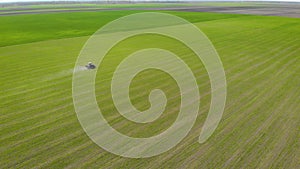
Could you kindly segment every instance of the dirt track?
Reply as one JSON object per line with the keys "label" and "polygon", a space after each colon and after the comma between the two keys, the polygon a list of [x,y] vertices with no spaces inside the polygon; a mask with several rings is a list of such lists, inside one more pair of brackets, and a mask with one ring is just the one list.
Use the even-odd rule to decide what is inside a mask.
{"label": "dirt track", "polygon": [[207,6],[185,7],[173,7],[151,8],[96,8],[86,7],[66,8],[62,9],[58,8],[54,9],[41,9],[33,8],[13,9],[0,11],[0,16],[14,15],[27,14],[36,14],[47,13],[70,12],[87,12],[89,11],[94,12],[98,11],[117,10],[166,10],[179,11],[202,12],[209,12],[226,13],[249,14],[257,15],[280,16],[291,17],[296,18],[300,18],[300,4],[285,4],[283,5],[258,6],[229,7],[211,7]]}
{"label": "dirt track", "polygon": [[286,5],[282,6],[259,6],[235,7],[197,7],[181,9],[180,10],[184,11],[203,12],[209,12],[228,13],[247,14],[260,15],[279,16],[283,16],[296,18],[300,18],[300,5],[294,5],[296,6],[290,5]]}

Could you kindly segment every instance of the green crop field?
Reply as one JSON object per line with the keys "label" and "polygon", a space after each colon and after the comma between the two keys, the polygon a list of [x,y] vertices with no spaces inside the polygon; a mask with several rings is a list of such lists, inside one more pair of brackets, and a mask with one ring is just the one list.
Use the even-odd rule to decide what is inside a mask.
{"label": "green crop field", "polygon": [[109,123],[120,132],[132,137],[147,137],[155,135],[167,129],[177,117],[180,99],[180,94],[175,81],[166,73],[151,69],[142,72],[135,77],[130,87],[130,94],[133,105],[141,111],[149,108],[148,96],[152,89],[159,88],[164,91],[168,99],[168,104],[163,114],[157,121],[147,124],[134,123],[121,116],[114,106],[110,93],[110,86],[113,70],[129,54],[140,49],[157,47],[169,50],[178,55],[189,66],[196,76],[201,96],[200,110],[195,124],[189,134],[177,146],[166,152],[157,156],[141,159],[124,158],[107,152],[91,141],[80,125],[74,109],[72,97],[72,72],[78,55],[86,41],[96,30],[110,21],[126,15],[142,11],[124,11],[88,12],[0,16],[0,78],[0,126],[0,168],[195,168],[299,168],[300,148],[299,126],[300,122],[300,22],[299,18],[229,14],[182,12],[166,12],[187,19],[204,32],[216,48],[223,63],[228,84],[226,106],[221,122],[212,136],[203,144],[198,144],[198,138],[209,109],[211,96],[209,78],[200,60],[186,47],[174,39],[158,35],[147,34],[131,37],[119,43],[107,55],[98,71],[96,82],[96,95],[98,104]]}

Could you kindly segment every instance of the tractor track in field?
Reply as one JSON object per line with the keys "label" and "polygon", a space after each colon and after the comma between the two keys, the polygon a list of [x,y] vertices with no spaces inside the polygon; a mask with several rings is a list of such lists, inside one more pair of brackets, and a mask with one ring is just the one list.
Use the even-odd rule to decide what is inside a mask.
{"label": "tractor track in field", "polygon": [[155,10],[162,11],[172,11],[195,12],[211,12],[220,13],[243,14],[258,15],[277,16],[281,16],[295,18],[300,18],[300,4],[286,4],[284,5],[271,5],[265,6],[267,5],[261,6],[233,6],[229,7],[221,6],[193,6],[171,7],[152,7],[138,8],[134,7],[122,8],[107,8],[85,7],[77,7],[55,8],[13,8],[5,10],[0,11],[0,16],[20,15],[27,14],[42,14],[51,13],[74,12],[89,12],[112,11],[131,10],[140,11],[157,11]]}

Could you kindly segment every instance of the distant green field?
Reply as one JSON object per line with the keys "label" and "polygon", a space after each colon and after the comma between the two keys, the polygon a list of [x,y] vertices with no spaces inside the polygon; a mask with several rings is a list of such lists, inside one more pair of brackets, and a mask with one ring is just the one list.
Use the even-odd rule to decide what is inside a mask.
{"label": "distant green field", "polygon": [[[98,29],[105,24],[111,21],[120,17],[138,12],[146,12],[144,11],[108,11],[104,12],[85,12],[67,13],[45,14],[41,14],[39,15],[33,14],[14,16],[10,16],[0,17],[0,22],[2,23],[0,29],[1,34],[0,39],[0,46],[14,45],[17,44],[55,39],[68,38],[72,37],[87,36],[92,34]],[[229,15],[206,13],[202,13],[203,17],[199,17],[199,13],[172,12],[168,12],[184,18],[192,22],[210,21],[211,20],[222,19],[234,17],[239,17],[239,15],[227,14]]]}
{"label": "distant green field", "polygon": [[66,8],[83,7],[104,8],[144,8],[163,7],[167,7],[188,6],[255,6],[268,5],[273,3],[264,2],[266,3],[259,2],[261,3],[251,2],[242,2],[238,3],[234,2],[203,2],[193,3],[189,2],[191,3],[131,3],[125,4],[97,4],[87,3],[81,4],[83,3],[65,4],[47,4],[31,5],[21,6],[23,5],[17,6],[19,5],[10,6],[6,6],[2,8],[0,8],[0,10],[8,10],[13,8],[16,9],[32,8],[35,9],[45,9]]}
{"label": "distant green field", "polygon": [[109,123],[120,132],[134,137],[147,137],[160,133],[171,125],[178,113],[179,92],[174,80],[164,73],[156,70],[148,70],[137,75],[131,86],[132,103],[141,111],[149,108],[148,96],[151,89],[160,88],[165,92],[170,101],[162,117],[151,124],[135,124],[121,117],[112,103],[109,86],[115,66],[130,53],[143,48],[158,47],[172,51],[184,60],[196,75],[201,96],[200,112],[195,125],[187,137],[178,145],[169,151],[158,156],[144,159],[132,159],[119,157],[103,150],[91,141],[84,132],[77,119],[72,100],[72,70],[78,55],[88,37],[100,27],[116,18],[140,11],[110,11],[106,12],[89,12],[4,16],[0,16],[0,68],[1,74],[0,89],[0,131],[1,135],[0,156],[0,168],[162,168],[299,168],[299,137],[300,107],[298,101],[300,97],[300,24],[299,19],[292,18],[208,13],[167,12],[187,19],[203,31],[213,43],[221,58],[225,69],[228,85],[228,94],[225,111],[218,128],[208,141],[203,144],[197,142],[203,123],[207,115],[210,103],[210,86],[208,76],[201,62],[184,46],[173,39],[156,35],[141,35],[124,40],[110,51],[98,71],[96,82],[96,94],[98,103]]}

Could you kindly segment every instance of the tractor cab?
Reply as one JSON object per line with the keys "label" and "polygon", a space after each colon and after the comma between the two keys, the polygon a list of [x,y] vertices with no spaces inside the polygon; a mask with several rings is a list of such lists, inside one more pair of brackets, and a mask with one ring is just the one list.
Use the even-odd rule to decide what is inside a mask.
{"label": "tractor cab", "polygon": [[88,62],[88,63],[85,67],[88,69],[95,69],[96,67],[92,62]]}

